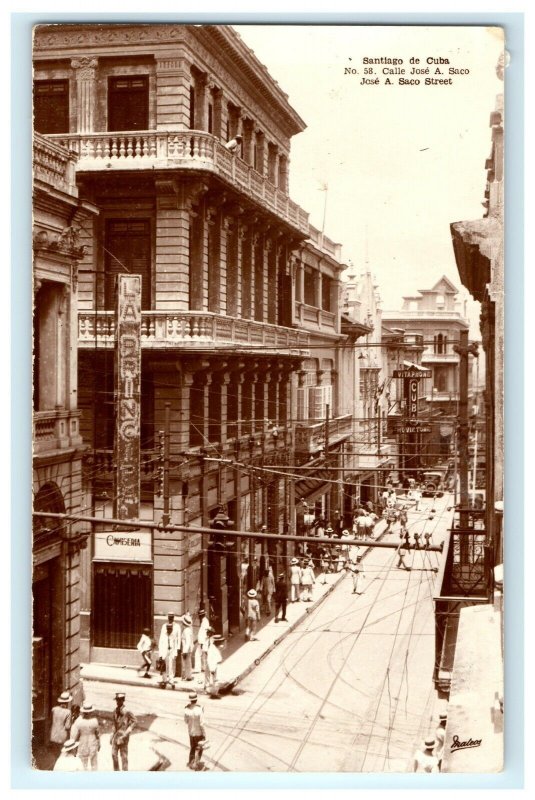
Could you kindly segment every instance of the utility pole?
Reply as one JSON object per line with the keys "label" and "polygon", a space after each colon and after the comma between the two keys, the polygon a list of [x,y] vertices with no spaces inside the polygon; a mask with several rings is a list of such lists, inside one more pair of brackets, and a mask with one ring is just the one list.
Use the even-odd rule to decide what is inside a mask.
{"label": "utility pole", "polygon": [[468,355],[478,356],[478,347],[477,343],[468,344],[468,330],[463,330],[460,334],[459,344],[454,346],[454,351],[460,355],[459,372],[459,387],[458,436],[457,440],[458,445],[460,491],[460,525],[462,529],[467,527],[469,499],[468,474],[468,378],[469,371],[468,364]]}
{"label": "utility pole", "polygon": [[[327,403],[325,406],[325,456],[324,461],[326,466],[328,467],[330,463],[329,454],[329,449],[330,445],[329,438],[330,410],[330,404]],[[330,489],[326,496],[328,502],[328,506],[326,509],[326,520],[329,520],[331,515],[331,491]]]}

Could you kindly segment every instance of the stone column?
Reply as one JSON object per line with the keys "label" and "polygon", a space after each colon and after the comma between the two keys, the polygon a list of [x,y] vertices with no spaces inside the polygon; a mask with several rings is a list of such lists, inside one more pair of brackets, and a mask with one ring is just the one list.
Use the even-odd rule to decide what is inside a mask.
{"label": "stone column", "polygon": [[212,206],[207,208],[206,213],[206,217],[208,232],[208,311],[216,313],[220,313],[221,309],[221,247],[222,242],[221,229],[221,216],[217,208]]}
{"label": "stone column", "polygon": [[249,165],[253,165],[254,159],[254,124],[252,120],[244,117],[242,126],[243,128],[243,160]]}
{"label": "stone column", "polygon": [[[194,306],[197,311],[202,309],[203,282],[202,278],[203,240],[195,229],[190,236],[190,227],[193,223],[197,214],[193,209],[194,203],[199,203],[208,186],[200,180],[189,183],[161,179],[155,182],[157,215],[156,236],[155,272],[153,282],[155,289],[155,306],[157,310],[189,310],[193,293],[197,305]],[[192,258],[201,275],[194,286],[192,285],[193,273],[191,266]],[[190,253],[190,242],[194,245]]]}
{"label": "stone column", "polygon": [[98,59],[90,56],[77,59],[71,60],[71,67],[75,71],[77,94],[77,132],[82,133],[94,132],[94,128],[96,104],[96,78],[98,63]]}
{"label": "stone column", "polygon": [[65,320],[70,296],[70,291],[69,287],[65,285],[60,290],[58,294],[57,305],[56,330],[56,400],[55,404],[56,408],[64,408],[66,404],[66,385],[68,349],[66,345],[66,324]]}
{"label": "stone column", "polygon": [[183,130],[189,128],[189,103],[190,99],[189,92],[191,81],[191,62],[179,52],[174,51],[168,54],[159,54],[156,58],[156,126],[158,130]]}
{"label": "stone column", "polygon": [[195,92],[195,130],[207,131],[207,121],[208,110],[207,105],[207,89],[208,77],[206,73],[194,69],[193,73]]}
{"label": "stone column", "polygon": [[250,319],[252,316],[251,310],[252,288],[252,254],[253,242],[249,226],[240,226],[241,254],[241,293],[240,316],[244,319]]}

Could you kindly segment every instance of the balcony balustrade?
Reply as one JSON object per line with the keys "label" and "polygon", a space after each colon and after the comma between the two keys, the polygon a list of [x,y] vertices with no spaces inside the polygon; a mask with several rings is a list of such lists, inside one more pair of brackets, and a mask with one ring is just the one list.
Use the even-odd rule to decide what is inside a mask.
{"label": "balcony balustrade", "polygon": [[306,453],[313,454],[325,448],[327,427],[328,424],[328,436],[329,446],[336,444],[351,436],[353,431],[353,418],[352,414],[330,419],[328,423],[325,421],[304,421],[296,423],[295,432],[295,450],[300,453]]}
{"label": "balcony balustrade", "polygon": [[301,327],[316,331],[319,329],[334,332],[336,331],[336,315],[333,313],[314,306],[307,305],[299,302],[296,304],[295,321]]}
{"label": "balcony balustrade", "polygon": [[308,214],[286,195],[241,159],[227,150],[212,134],[196,131],[171,131],[101,132],[48,135],[47,137],[77,154],[76,170],[80,172],[154,170],[180,169],[211,172],[228,181],[257,201],[261,202],[280,217],[308,236],[309,232]]}
{"label": "balcony balustrade", "polygon": [[73,195],[77,193],[75,178],[75,171],[73,154],[68,152],[65,148],[51,141],[45,136],[36,133],[34,137],[33,150],[33,163],[34,179],[43,181],[59,190]]}
{"label": "balcony balustrade", "polygon": [[79,431],[79,423],[80,411],[55,410],[53,411],[38,411],[34,413],[33,424],[33,449],[34,457],[64,449],[66,450],[81,445],[82,441]]}
{"label": "balcony balustrade", "polygon": [[[164,349],[173,347],[204,350],[209,349],[231,349],[235,351],[261,349],[264,353],[268,348],[278,353],[292,355],[304,355],[308,353],[309,338],[307,334],[295,329],[249,320],[238,319],[210,313],[197,312],[142,311],[141,344],[144,349]],[[78,316],[79,323],[78,342],[81,348],[113,348],[115,343],[115,316],[113,311],[81,311]]]}

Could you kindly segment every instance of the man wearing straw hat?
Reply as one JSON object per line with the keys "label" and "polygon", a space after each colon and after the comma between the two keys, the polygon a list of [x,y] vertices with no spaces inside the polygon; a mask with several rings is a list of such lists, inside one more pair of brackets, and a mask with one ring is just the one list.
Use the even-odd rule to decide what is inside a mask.
{"label": "man wearing straw hat", "polygon": [[182,618],[181,647],[182,673],[182,679],[188,681],[193,680],[192,671],[193,640],[192,619],[187,612]]}
{"label": "man wearing straw hat", "polygon": [[299,601],[299,596],[301,580],[301,569],[297,558],[293,558],[290,563],[290,575],[291,597],[291,603]]}
{"label": "man wearing straw hat", "polygon": [[55,757],[58,758],[66,741],[68,740],[71,726],[71,713],[67,705],[72,701],[72,696],[68,691],[64,691],[57,699],[57,703],[52,709],[51,713],[52,719],[49,740],[49,746]]}
{"label": "man wearing straw hat", "polygon": [[209,629],[208,636],[207,663],[205,679],[205,690],[211,699],[222,699],[219,693],[218,672],[219,665],[223,659],[221,652],[224,642],[224,637],[215,633],[214,629]]}
{"label": "man wearing straw hat", "polygon": [[256,639],[255,635],[257,622],[260,621],[260,608],[256,590],[251,589],[247,592],[246,619],[245,639],[249,641],[255,641]]}
{"label": "man wearing straw hat", "polygon": [[61,750],[61,752],[53,768],[53,771],[63,771],[65,772],[84,771],[84,767],[81,760],[77,754],[78,743],[69,738],[65,742]]}
{"label": "man wearing straw hat", "polygon": [[90,762],[92,772],[98,770],[98,752],[100,749],[100,734],[98,721],[94,714],[94,709],[92,704],[84,702],[81,709],[81,715],[74,723],[71,729],[71,739],[78,742],[78,755],[86,771]]}
{"label": "man wearing straw hat", "polygon": [[435,738],[431,736],[424,740],[424,748],[416,752],[413,771],[419,773],[435,773],[439,772],[437,757],[432,753],[435,746]]}
{"label": "man wearing straw hat", "polygon": [[189,758],[187,766],[191,769],[196,769],[198,758],[198,747],[201,740],[206,738],[204,723],[204,709],[198,702],[198,697],[196,692],[189,693],[189,704],[185,707],[184,719],[188,729],[190,744]]}
{"label": "man wearing straw hat", "polygon": [[447,713],[439,713],[439,724],[435,732],[436,744],[434,754],[437,757],[439,770],[440,770],[442,762],[445,740],[445,732],[447,721]]}

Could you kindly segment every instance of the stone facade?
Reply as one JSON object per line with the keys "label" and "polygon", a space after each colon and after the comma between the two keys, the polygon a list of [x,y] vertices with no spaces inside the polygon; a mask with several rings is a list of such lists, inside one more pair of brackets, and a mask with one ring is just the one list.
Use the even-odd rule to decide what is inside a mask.
{"label": "stone facade", "polygon": [[[78,264],[83,255],[78,233],[80,214],[91,214],[91,207],[80,201],[74,178],[74,160],[67,150],[36,134],[33,149],[34,182],[33,253],[34,324],[33,337],[34,369],[33,402],[33,486],[34,510],[43,513],[76,513],[82,510],[82,463],[83,447],[79,427],[80,413],[77,407],[77,292]],[[33,529],[33,742],[37,749],[47,742],[50,711],[59,693],[68,689],[77,703],[81,702],[80,669],[80,552],[87,542],[82,523],[64,522],[52,517],[35,516]]]}

